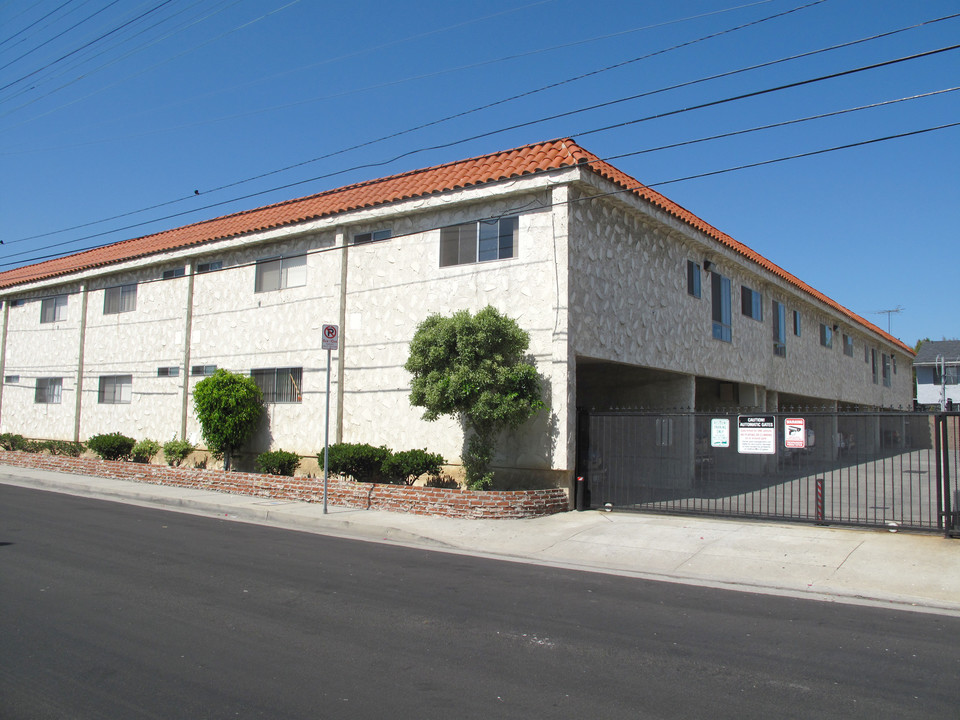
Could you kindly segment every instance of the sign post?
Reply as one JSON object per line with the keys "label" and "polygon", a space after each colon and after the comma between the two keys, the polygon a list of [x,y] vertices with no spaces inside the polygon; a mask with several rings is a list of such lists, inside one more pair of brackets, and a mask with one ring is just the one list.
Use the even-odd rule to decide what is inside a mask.
{"label": "sign post", "polygon": [[329,428],[330,382],[331,351],[339,348],[339,325],[324,324],[322,328],[322,335],[321,348],[327,350],[326,383],[325,437],[324,444],[324,470],[323,493],[323,513],[327,514],[328,499],[329,447]]}

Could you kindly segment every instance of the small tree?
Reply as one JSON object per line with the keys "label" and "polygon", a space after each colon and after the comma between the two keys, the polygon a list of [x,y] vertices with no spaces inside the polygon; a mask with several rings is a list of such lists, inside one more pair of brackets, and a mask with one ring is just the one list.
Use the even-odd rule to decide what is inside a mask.
{"label": "small tree", "polygon": [[263,397],[261,391],[252,378],[219,369],[211,376],[199,382],[194,389],[194,406],[204,439],[209,449],[216,454],[222,454],[224,461],[224,469],[230,471],[231,454],[243,445],[256,428],[263,411]]}
{"label": "small tree", "polygon": [[488,306],[474,315],[462,310],[449,317],[431,315],[418,326],[410,346],[410,354],[405,367],[413,376],[410,400],[412,405],[426,408],[422,418],[432,421],[443,415],[449,415],[460,421],[468,435],[463,461],[467,486],[474,489],[488,488],[492,482],[491,464],[498,436],[505,428],[517,428],[542,408],[540,381],[535,368],[523,359],[529,344],[529,335],[512,319]]}

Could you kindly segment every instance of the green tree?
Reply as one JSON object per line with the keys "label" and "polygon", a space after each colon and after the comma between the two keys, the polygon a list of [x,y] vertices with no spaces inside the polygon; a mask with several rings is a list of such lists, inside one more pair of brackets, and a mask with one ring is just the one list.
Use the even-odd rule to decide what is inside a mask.
{"label": "green tree", "polygon": [[432,422],[442,415],[450,415],[459,421],[468,435],[463,459],[467,486],[476,490],[491,486],[493,473],[489,469],[500,433],[507,428],[516,428],[535,415],[542,407],[540,380],[534,366],[526,362],[524,357],[529,344],[529,335],[512,319],[488,306],[476,314],[460,311],[449,317],[433,314],[419,325],[413,338],[405,367],[413,376],[410,400],[412,405],[425,408],[423,418]]}
{"label": "green tree", "polygon": [[224,458],[224,469],[230,471],[231,454],[243,444],[255,430],[263,411],[263,397],[261,391],[252,378],[218,369],[215,374],[199,382],[194,389],[194,405],[197,418],[200,423],[203,437],[209,449]]}

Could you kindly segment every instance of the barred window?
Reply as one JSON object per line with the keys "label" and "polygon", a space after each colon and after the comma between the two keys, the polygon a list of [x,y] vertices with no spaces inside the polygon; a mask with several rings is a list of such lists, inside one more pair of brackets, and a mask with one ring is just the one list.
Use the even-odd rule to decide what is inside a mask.
{"label": "barred window", "polygon": [[35,399],[35,404],[57,404],[61,403],[62,386],[62,378],[57,377],[55,378],[37,378],[36,382]]}
{"label": "barred window", "polygon": [[288,367],[286,368],[267,368],[251,370],[251,376],[262,391],[265,403],[302,403],[302,367]]}

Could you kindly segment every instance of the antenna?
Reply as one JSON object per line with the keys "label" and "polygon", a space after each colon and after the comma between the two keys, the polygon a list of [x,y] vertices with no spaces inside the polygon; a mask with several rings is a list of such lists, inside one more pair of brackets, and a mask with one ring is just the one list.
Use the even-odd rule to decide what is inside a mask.
{"label": "antenna", "polygon": [[905,308],[899,305],[896,308],[892,309],[876,311],[872,314],[886,314],[888,318],[888,334],[892,334],[891,325],[892,315],[901,313]]}

